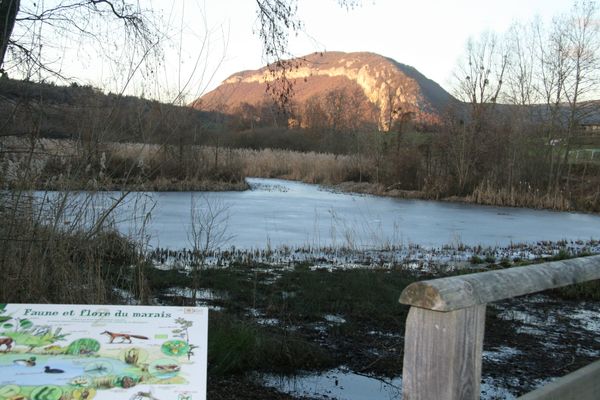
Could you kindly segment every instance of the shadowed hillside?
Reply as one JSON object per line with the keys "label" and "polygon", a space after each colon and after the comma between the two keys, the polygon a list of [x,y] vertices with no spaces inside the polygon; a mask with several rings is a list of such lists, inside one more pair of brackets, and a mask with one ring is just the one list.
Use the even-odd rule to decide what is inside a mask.
{"label": "shadowed hillside", "polygon": [[224,117],[217,113],[204,112],[193,109],[141,98],[110,93],[106,94],[94,87],[77,85],[63,86],[2,78],[0,82],[0,115],[10,117],[1,119],[1,135],[27,135],[34,133],[40,137],[68,139],[101,137],[103,141],[161,143],[170,142],[181,136],[217,125],[222,123]]}

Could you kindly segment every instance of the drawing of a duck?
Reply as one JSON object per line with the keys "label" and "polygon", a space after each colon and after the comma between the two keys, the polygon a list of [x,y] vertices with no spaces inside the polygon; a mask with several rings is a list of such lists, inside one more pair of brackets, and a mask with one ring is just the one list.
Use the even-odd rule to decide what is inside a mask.
{"label": "drawing of a duck", "polygon": [[27,366],[28,367],[32,367],[36,365],[36,357],[31,357],[28,359],[19,359],[13,360],[13,363],[17,365]]}
{"label": "drawing of a duck", "polygon": [[44,372],[46,373],[53,374],[57,374],[64,373],[64,370],[59,369],[55,368],[50,368],[49,366],[45,366],[44,368]]}

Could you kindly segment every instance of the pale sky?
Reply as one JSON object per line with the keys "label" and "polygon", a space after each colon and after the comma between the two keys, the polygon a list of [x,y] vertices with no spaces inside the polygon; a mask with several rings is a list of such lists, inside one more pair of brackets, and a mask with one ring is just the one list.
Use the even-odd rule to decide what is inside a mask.
{"label": "pale sky", "polygon": [[[397,0],[363,0],[362,6],[349,11],[339,6],[337,0],[298,0],[298,13],[304,24],[304,31],[290,41],[290,50],[293,55],[300,56],[321,50],[336,51],[368,51],[392,58],[399,62],[412,66],[450,91],[452,74],[469,36],[477,36],[485,30],[504,32],[515,21],[528,21],[537,16],[549,21],[552,17],[569,10],[572,4],[570,0],[424,0],[417,1]],[[231,74],[242,70],[259,68],[264,65],[260,40],[253,32],[256,27],[256,6],[253,0],[221,0],[185,1],[186,20],[190,28],[201,19],[199,11],[204,6],[206,20],[212,28],[223,27],[223,31],[228,35],[228,44],[224,59],[207,88],[212,89]],[[164,2],[156,1],[157,5]]]}
{"label": "pale sky", "polygon": [[[450,91],[453,71],[469,36],[477,36],[486,29],[502,33],[515,21],[527,22],[537,16],[549,22],[553,16],[569,11],[573,3],[569,0],[422,0],[418,1],[396,0],[363,0],[363,5],[350,11],[340,7],[336,0],[298,0],[298,13],[304,24],[304,31],[291,38],[289,51],[297,57],[317,51],[368,51],[378,53],[414,67]],[[154,8],[163,19],[163,29],[171,39],[165,43],[165,64],[158,69],[159,78],[150,86],[147,76],[137,78],[130,91],[139,95],[142,90],[146,96],[157,97],[154,93],[161,92],[161,100],[166,100],[189,80],[186,100],[191,100],[206,91],[214,88],[231,74],[243,70],[259,68],[264,65],[261,42],[255,32],[257,26],[256,3],[252,0],[139,0],[142,5]],[[63,63],[63,68],[82,81],[109,90],[119,90],[114,87],[119,81],[110,76],[115,70],[105,63],[87,60],[79,55],[71,62]],[[208,32],[205,48],[199,51]],[[200,63],[192,74],[197,59]]]}

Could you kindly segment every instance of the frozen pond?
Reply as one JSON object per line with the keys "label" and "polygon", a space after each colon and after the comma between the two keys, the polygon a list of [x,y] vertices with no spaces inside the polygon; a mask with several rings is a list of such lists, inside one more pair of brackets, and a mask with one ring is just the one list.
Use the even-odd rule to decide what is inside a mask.
{"label": "frozen pond", "polygon": [[[461,244],[491,246],[506,246],[512,243],[531,243],[543,240],[586,240],[600,238],[600,217],[588,214],[472,205],[459,203],[399,199],[333,192],[314,185],[281,180],[252,178],[247,180],[253,189],[242,192],[216,192],[200,193],[180,192],[132,193],[120,208],[116,221],[117,226],[124,234],[138,231],[145,221],[145,232],[152,247],[167,247],[172,249],[191,248],[189,239],[191,200],[194,195],[197,204],[206,210],[207,203],[217,210],[226,207],[221,216],[227,216],[227,230],[218,244],[222,248],[234,245],[238,248],[261,248],[285,245],[293,247],[308,246],[312,247],[345,246],[356,248],[380,248],[390,245],[417,244],[428,247]],[[99,209],[107,206],[120,193],[106,192],[99,195],[85,207]],[[138,219],[131,219],[132,210],[136,211]]]}

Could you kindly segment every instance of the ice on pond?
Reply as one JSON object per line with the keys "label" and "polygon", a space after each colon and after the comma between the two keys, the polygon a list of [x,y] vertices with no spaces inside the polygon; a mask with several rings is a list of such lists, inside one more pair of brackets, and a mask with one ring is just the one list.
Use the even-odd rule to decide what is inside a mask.
{"label": "ice on pond", "polygon": [[[600,217],[590,214],[496,207],[457,203],[401,199],[330,192],[318,186],[282,180],[247,178],[252,190],[241,192],[204,192],[203,196],[210,201],[226,205],[229,219],[227,236],[234,238],[219,245],[224,248],[234,245],[238,248],[263,248],[268,245],[274,247],[285,245],[291,246],[369,248],[397,245],[418,244],[422,246],[435,247],[450,243],[460,245],[508,246],[514,243],[534,243],[541,240],[587,240],[600,237]],[[134,236],[141,231],[150,237],[149,246],[176,249],[189,247],[191,192],[139,192],[129,201],[124,201],[114,215],[115,226],[124,233]],[[94,195],[100,209],[108,209],[113,203],[111,199],[118,196],[120,192],[104,192]],[[151,209],[152,218],[148,220],[137,211]],[[76,197],[72,203],[79,205]],[[144,229],[140,231],[142,221]]]}

